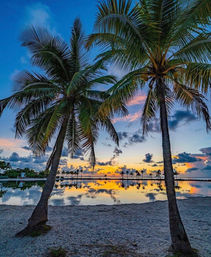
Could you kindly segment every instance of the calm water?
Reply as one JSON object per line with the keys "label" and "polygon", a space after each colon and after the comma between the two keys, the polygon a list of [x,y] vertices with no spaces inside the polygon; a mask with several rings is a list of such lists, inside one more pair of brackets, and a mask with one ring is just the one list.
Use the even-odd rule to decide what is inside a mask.
{"label": "calm water", "polygon": [[[108,204],[106,205],[129,203],[140,203],[161,200],[166,200],[164,181],[122,181],[102,180],[88,181],[82,180],[80,181],[68,181],[56,182],[56,184],[49,202],[50,205],[85,205]],[[39,181],[40,182],[8,182],[0,183],[0,204],[21,205],[33,205],[38,202],[44,183]],[[197,196],[211,196],[211,182],[180,181],[176,183],[177,198],[183,199],[185,198]]]}

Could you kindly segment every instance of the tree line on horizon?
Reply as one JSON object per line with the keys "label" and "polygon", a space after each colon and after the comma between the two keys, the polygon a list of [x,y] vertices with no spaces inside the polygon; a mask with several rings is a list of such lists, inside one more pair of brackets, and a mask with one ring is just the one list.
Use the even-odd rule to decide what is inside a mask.
{"label": "tree line on horizon", "polygon": [[[149,131],[151,120],[159,115],[162,140],[165,182],[168,201],[169,220],[171,239],[171,250],[185,254],[196,254],[192,249],[177,206],[168,123],[168,116],[176,101],[185,108],[189,108],[205,121],[207,130],[211,129],[210,117],[205,97],[210,90],[211,74],[211,36],[209,31],[211,8],[211,0],[191,0],[186,2],[178,0],[140,0],[135,3],[130,0],[101,0],[98,5],[97,15],[94,26],[94,33],[87,37],[83,34],[80,20],[76,19],[73,25],[69,45],[59,37],[51,35],[45,28],[29,28],[22,33],[21,39],[22,45],[30,51],[32,64],[40,68],[42,73],[27,71],[21,72],[16,79],[15,92],[11,96],[0,101],[0,114],[6,107],[19,109],[15,121],[16,137],[26,136],[30,146],[36,154],[42,155],[51,141],[55,138],[54,146],[46,167],[50,172],[42,192],[41,198],[28,221],[27,227],[16,235],[25,235],[48,221],[48,201],[54,185],[64,142],[68,143],[69,152],[73,156],[75,151],[81,148],[90,155],[89,160],[92,167],[96,165],[95,148],[100,128],[105,128],[118,146],[119,142],[118,135],[111,120],[115,114],[124,115],[128,114],[126,103],[133,98],[138,90],[147,89],[147,97],[143,107],[142,121],[143,135]],[[112,62],[128,69],[128,73],[119,80],[113,76],[105,73],[107,62]],[[88,62],[86,56],[89,49],[95,46],[99,47],[102,51],[95,59],[93,63]],[[97,90],[95,85],[111,85],[108,90]]]}

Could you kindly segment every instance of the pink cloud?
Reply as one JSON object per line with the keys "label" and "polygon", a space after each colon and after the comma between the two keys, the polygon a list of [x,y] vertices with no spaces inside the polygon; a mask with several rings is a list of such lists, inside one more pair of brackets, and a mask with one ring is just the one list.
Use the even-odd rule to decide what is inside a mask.
{"label": "pink cloud", "polygon": [[141,104],[146,100],[146,95],[138,95],[132,98],[132,99],[128,101],[127,105],[130,106]]}
{"label": "pink cloud", "polygon": [[19,139],[7,138],[0,138],[0,147],[18,147],[22,144],[23,140]]}
{"label": "pink cloud", "polygon": [[138,111],[138,112],[131,114],[126,115],[128,116],[114,118],[112,121],[114,123],[122,121],[127,121],[132,122],[140,118],[142,114],[142,111]]}

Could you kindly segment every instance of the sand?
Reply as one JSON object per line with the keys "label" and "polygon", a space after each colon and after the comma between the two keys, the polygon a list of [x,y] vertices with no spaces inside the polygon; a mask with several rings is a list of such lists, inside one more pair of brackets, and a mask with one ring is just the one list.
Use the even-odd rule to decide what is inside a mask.
{"label": "sand", "polygon": [[[140,204],[128,204],[108,206],[107,205],[87,206],[49,206],[49,219],[48,223],[53,228],[45,235],[34,237],[15,238],[14,234],[22,229],[27,222],[27,220],[33,210],[33,206],[16,206],[0,205],[0,257],[39,257],[46,256],[48,249],[61,246],[68,251],[67,256],[76,257],[85,257],[90,256],[94,257],[125,256],[131,257],[135,256],[146,257],[163,257],[168,255],[168,248],[170,244],[170,238],[168,222],[167,201],[159,201],[155,202]],[[182,218],[193,248],[197,248],[202,257],[211,257],[211,198],[205,197],[203,198],[192,198],[178,201]]]}

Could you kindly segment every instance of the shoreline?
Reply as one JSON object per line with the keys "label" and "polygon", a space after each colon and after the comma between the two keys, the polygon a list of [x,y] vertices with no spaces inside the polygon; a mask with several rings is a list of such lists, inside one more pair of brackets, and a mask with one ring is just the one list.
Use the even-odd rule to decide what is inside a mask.
{"label": "shoreline", "polygon": [[[158,179],[160,178],[123,178],[123,180],[120,176],[120,178],[110,178],[98,177],[100,178],[92,177],[83,177],[81,178],[57,178],[56,181],[73,180],[112,180],[135,181],[147,181],[145,180],[152,181],[164,181],[164,178]],[[0,177],[0,182],[15,181],[46,181],[46,178],[7,178],[1,179]],[[211,182],[211,178],[175,178],[175,181],[196,181],[207,182]]]}
{"label": "shoreline", "polygon": [[[167,255],[167,250],[170,243],[170,237],[168,223],[167,201],[156,201],[148,203],[136,204],[81,206],[49,206],[49,220],[47,224],[51,225],[52,229],[46,235],[33,238],[29,237],[21,238],[15,238],[14,234],[23,228],[33,209],[33,206],[22,206],[0,205],[0,256],[35,257],[45,256],[47,249],[53,247],[62,247],[67,250],[70,256],[85,257],[89,256],[98,257],[102,256],[107,251],[115,250],[120,253],[123,249],[128,257],[134,256],[147,257],[163,257]],[[194,197],[183,200],[178,200],[178,203],[183,221],[193,248],[198,249],[202,257],[209,257],[211,254],[211,197]],[[110,256],[123,256],[118,254]]]}

